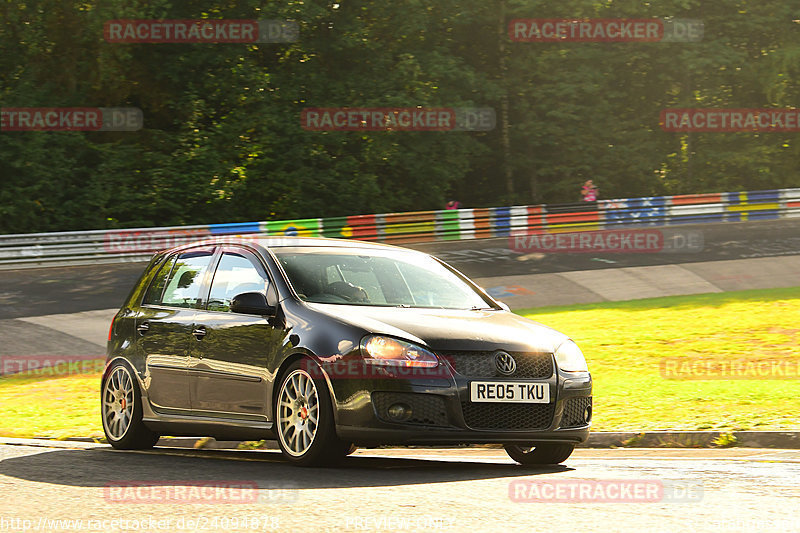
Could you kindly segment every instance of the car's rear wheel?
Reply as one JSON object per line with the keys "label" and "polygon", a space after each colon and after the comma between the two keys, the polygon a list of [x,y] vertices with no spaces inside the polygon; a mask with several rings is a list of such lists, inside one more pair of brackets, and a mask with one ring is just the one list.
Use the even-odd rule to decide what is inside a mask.
{"label": "car's rear wheel", "polygon": [[545,443],[532,446],[506,445],[504,447],[508,455],[517,462],[524,465],[549,465],[562,463],[571,455],[575,447],[573,444],[551,443]]}
{"label": "car's rear wheel", "polygon": [[290,462],[302,466],[320,466],[333,464],[347,455],[353,445],[342,441],[336,436],[332,403],[324,381],[320,378],[312,376],[322,372],[308,372],[314,363],[307,359],[296,361],[290,365],[280,383],[276,400],[275,419],[279,445],[284,455]]}
{"label": "car's rear wheel", "polygon": [[116,449],[143,449],[152,448],[159,439],[159,435],[148,429],[142,421],[142,412],[141,395],[137,382],[129,368],[123,361],[117,361],[111,367],[105,377],[101,386],[101,413],[104,432],[108,441]]}

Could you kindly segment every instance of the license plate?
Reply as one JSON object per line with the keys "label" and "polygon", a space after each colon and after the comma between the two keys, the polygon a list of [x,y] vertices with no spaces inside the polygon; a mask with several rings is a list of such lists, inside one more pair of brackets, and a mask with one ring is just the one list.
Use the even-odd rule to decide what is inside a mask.
{"label": "license plate", "polygon": [[549,403],[550,399],[549,394],[550,388],[548,383],[512,382],[484,381],[474,381],[470,383],[470,398],[471,402],[476,403],[497,402],[502,403]]}

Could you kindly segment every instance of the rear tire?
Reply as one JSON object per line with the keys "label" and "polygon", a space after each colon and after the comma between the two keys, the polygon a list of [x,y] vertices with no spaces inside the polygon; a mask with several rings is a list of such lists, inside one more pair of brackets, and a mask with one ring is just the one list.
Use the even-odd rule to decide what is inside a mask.
{"label": "rear tire", "polygon": [[300,466],[327,466],[335,464],[355,449],[351,443],[340,440],[336,435],[332,404],[326,382],[321,378],[322,372],[318,367],[309,367],[317,364],[307,358],[296,361],[289,366],[281,380],[276,397],[274,416],[279,446],[284,456],[290,463]]}
{"label": "rear tire", "polygon": [[527,447],[515,445],[505,445],[504,448],[509,456],[517,462],[523,465],[552,465],[564,462],[572,453],[575,447],[573,444],[549,443],[545,443],[531,447]]}
{"label": "rear tire", "polygon": [[160,436],[145,426],[142,420],[143,415],[141,395],[138,383],[129,365],[120,360],[113,363],[103,379],[101,386],[101,415],[104,432],[107,440],[114,448],[127,450],[152,448],[158,441]]}

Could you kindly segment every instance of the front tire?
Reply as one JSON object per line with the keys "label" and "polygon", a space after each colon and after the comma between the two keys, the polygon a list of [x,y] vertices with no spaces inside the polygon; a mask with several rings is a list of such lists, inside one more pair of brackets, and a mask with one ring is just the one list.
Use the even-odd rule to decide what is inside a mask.
{"label": "front tire", "polygon": [[575,446],[572,444],[550,443],[545,443],[529,447],[514,445],[505,445],[504,449],[511,458],[522,465],[555,465],[563,462],[573,453]]}
{"label": "front tire", "polygon": [[334,464],[350,453],[353,444],[342,442],[336,435],[332,404],[325,382],[318,376],[322,374],[316,368],[309,372],[314,364],[310,359],[297,360],[289,366],[280,383],[275,404],[275,421],[279,445],[283,454],[291,463],[301,466],[322,466]]}
{"label": "front tire", "polygon": [[103,428],[107,440],[114,448],[127,450],[152,448],[161,437],[147,428],[142,421],[143,411],[140,391],[137,381],[127,364],[122,361],[116,361],[111,367],[104,378],[101,387],[101,413]]}

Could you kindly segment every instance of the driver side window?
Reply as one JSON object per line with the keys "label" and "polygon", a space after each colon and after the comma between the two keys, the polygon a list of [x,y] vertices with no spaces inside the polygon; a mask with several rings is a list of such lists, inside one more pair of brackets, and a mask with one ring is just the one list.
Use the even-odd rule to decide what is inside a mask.
{"label": "driver side window", "polygon": [[231,301],[236,295],[248,292],[259,292],[266,295],[267,291],[268,281],[250,259],[243,254],[226,250],[221,258],[213,279],[207,310],[229,312]]}

